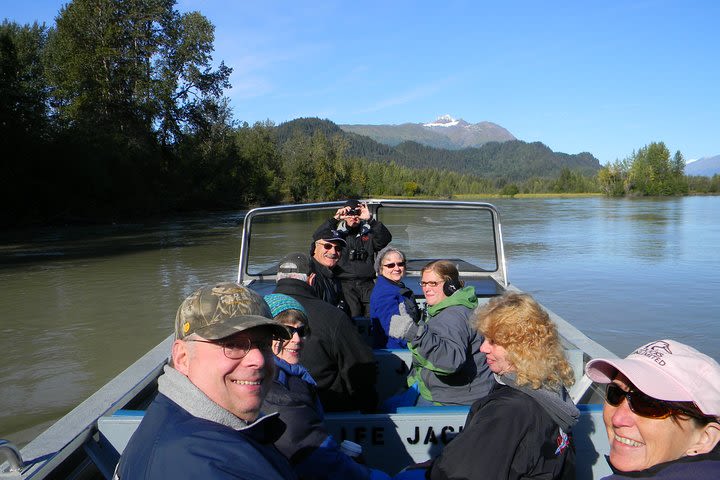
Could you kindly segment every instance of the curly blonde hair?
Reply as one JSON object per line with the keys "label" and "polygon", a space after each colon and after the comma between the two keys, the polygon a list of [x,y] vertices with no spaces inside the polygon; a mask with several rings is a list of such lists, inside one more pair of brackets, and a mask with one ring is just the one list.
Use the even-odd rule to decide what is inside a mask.
{"label": "curly blonde hair", "polygon": [[490,341],[505,348],[507,352],[507,359],[516,369],[517,378],[515,382],[519,385],[530,384],[533,389],[538,389],[543,385],[555,389],[563,385],[569,388],[574,382],[573,370],[565,357],[556,326],[544,309],[529,294],[507,293],[499,297],[494,298],[478,310],[475,319],[476,328]]}

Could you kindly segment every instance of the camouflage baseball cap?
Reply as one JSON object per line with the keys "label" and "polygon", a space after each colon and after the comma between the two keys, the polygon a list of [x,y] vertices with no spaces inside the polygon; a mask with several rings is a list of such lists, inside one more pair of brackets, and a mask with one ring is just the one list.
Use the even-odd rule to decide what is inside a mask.
{"label": "camouflage baseball cap", "polygon": [[214,286],[206,286],[199,289],[186,298],[180,306],[177,312],[175,324],[175,337],[181,340],[194,333],[206,339],[217,340],[251,328],[266,325],[272,328],[274,334],[280,338],[289,339],[290,335],[286,328],[279,322],[273,319],[269,307],[260,295],[241,285],[234,283],[221,283]]}

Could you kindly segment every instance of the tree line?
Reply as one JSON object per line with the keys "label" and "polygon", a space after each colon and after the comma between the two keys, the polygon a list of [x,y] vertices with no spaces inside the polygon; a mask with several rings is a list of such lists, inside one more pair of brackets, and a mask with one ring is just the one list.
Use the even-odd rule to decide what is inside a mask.
{"label": "tree line", "polygon": [[[683,181],[679,162],[671,163],[661,178],[649,174],[666,153],[653,147],[641,149],[636,159],[607,166],[598,175],[583,168],[586,158],[577,158],[552,177],[543,176],[539,168],[524,174],[502,174],[492,170],[487,156],[485,171],[446,167],[446,161],[466,161],[465,154],[437,153],[416,144],[394,149],[360,136],[337,131],[330,121],[325,129],[297,127],[303,122],[275,126],[272,122],[240,123],[234,120],[225,94],[232,68],[212,65],[214,26],[199,12],[178,13],[174,0],[73,0],[60,9],[54,26],[22,25],[6,20],[0,26],[0,147],[4,174],[0,176],[1,224],[106,221],[149,215],[202,210],[235,209],[261,204],[326,200],[357,196],[415,196],[448,197],[458,194],[502,194],[552,192],[604,192],[608,194],[679,194],[695,187],[717,190],[717,179],[702,184],[689,180]],[[489,145],[488,150],[528,153],[521,143]]]}

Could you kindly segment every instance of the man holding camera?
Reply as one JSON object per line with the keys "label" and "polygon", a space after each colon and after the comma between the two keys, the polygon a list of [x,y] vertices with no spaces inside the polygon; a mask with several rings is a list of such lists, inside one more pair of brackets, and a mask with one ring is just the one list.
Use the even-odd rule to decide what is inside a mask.
{"label": "man holding camera", "polygon": [[314,237],[321,238],[322,233],[332,231],[339,233],[344,239],[347,245],[341,251],[339,261],[333,269],[341,283],[343,295],[349,308],[351,317],[360,316],[369,316],[369,307],[370,295],[374,285],[375,271],[374,266],[375,254],[391,242],[392,236],[388,229],[380,222],[372,217],[367,205],[351,198],[329,219],[316,230]]}

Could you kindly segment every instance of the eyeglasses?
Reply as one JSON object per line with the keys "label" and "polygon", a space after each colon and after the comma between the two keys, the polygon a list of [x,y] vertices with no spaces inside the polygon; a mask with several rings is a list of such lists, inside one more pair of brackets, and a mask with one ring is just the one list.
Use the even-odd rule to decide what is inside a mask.
{"label": "eyeglasses", "polygon": [[432,288],[436,287],[441,284],[444,283],[444,279],[443,281],[421,281],[420,284],[421,287],[425,287],[428,286]]}
{"label": "eyeglasses", "polygon": [[338,253],[342,251],[343,247],[341,245],[337,245],[330,243],[320,243],[323,247],[324,249],[328,251],[332,249],[333,249]]}
{"label": "eyeglasses", "polygon": [[221,347],[225,356],[230,359],[238,360],[244,358],[253,347],[259,349],[262,353],[271,352],[271,338],[253,339],[249,337],[238,337],[236,339],[225,341],[194,339],[188,339],[188,341],[212,344]]}
{"label": "eyeglasses", "polygon": [[310,327],[307,325],[302,325],[298,327],[288,326],[290,325],[284,325],[285,328],[290,332],[291,336],[292,337],[296,332],[300,338],[304,338],[310,334]]}
{"label": "eyeglasses", "polygon": [[401,261],[403,262],[398,262],[385,264],[383,265],[384,267],[392,269],[396,267],[405,267],[406,263],[405,261]]}
{"label": "eyeglasses", "polygon": [[606,402],[613,407],[618,407],[622,403],[623,399],[627,399],[630,410],[639,416],[654,419],[664,419],[675,413],[687,413],[682,410],[672,406],[661,400],[656,399],[636,390],[625,391],[614,383],[609,383],[606,389]]}

